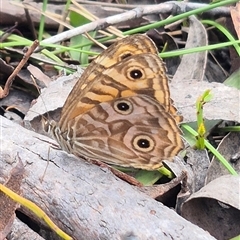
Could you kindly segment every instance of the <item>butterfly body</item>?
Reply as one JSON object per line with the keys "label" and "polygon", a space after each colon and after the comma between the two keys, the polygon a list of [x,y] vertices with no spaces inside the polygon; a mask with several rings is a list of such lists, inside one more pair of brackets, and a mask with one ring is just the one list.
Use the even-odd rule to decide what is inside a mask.
{"label": "butterfly body", "polygon": [[164,64],[156,54],[157,51],[152,42],[148,37],[141,35],[136,35],[123,39],[103,52],[86,70],[73,89],[65,103],[63,108],[61,117],[58,123],[53,121],[47,122],[45,127],[48,132],[50,132],[64,150],[77,156],[82,157],[99,160],[109,164],[127,167],[131,167],[151,170],[159,168],[163,159],[170,159],[178,153],[183,147],[181,136],[181,132],[176,124],[179,118],[170,98],[168,83]]}

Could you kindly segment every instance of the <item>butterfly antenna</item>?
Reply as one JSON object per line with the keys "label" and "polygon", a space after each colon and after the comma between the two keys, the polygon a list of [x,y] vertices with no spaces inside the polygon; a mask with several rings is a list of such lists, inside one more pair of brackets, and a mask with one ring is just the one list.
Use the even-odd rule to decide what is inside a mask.
{"label": "butterfly antenna", "polygon": [[[43,116],[45,115],[39,114],[41,115],[42,120],[41,118],[41,120],[43,124],[45,120],[46,122],[49,118],[50,120],[50,116],[49,114],[43,98],[42,99],[41,91],[36,81],[35,77],[31,74],[30,76],[34,84],[34,86],[35,86],[40,98],[41,98],[43,105],[45,109],[45,111],[47,115],[47,117]],[[38,113],[34,111],[30,110],[31,111],[38,114],[40,113]]]}
{"label": "butterfly antenna", "polygon": [[[47,108],[44,102],[44,99],[42,98],[40,89],[33,75],[31,75],[31,78],[39,94],[39,96],[41,99],[45,109],[47,115],[47,119],[44,115],[40,114],[41,116],[41,121],[44,129],[44,125],[50,118]],[[48,149],[47,160],[47,164],[45,168],[44,172],[41,178],[40,177],[40,181],[42,184],[45,174],[46,176],[46,172],[49,165],[50,154],[50,150],[51,146],[49,146]],[[36,113],[35,111],[29,110],[31,111]],[[37,114],[39,114],[38,112]]]}

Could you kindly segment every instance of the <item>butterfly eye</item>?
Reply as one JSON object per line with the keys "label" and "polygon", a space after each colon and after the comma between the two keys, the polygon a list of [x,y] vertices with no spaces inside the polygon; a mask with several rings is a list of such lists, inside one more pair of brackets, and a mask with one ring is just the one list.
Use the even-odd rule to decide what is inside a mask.
{"label": "butterfly eye", "polygon": [[129,76],[130,78],[136,80],[134,79],[139,79],[143,77],[143,71],[142,73],[141,69],[131,69],[129,73]]}
{"label": "butterfly eye", "polygon": [[146,153],[147,152],[149,152],[153,150],[155,145],[155,142],[150,136],[146,135],[139,135],[133,139],[133,145],[136,150]]}
{"label": "butterfly eye", "polygon": [[114,110],[119,113],[123,115],[129,115],[133,110],[133,106],[131,102],[126,100],[118,100],[114,102]]}

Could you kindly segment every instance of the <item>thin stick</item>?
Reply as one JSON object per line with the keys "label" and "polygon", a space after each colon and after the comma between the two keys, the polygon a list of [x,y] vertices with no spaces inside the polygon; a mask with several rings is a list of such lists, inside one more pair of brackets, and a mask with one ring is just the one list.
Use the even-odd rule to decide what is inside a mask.
{"label": "thin stick", "polygon": [[85,159],[89,162],[95,165],[102,167],[102,168],[106,168],[111,171],[114,175],[127,182],[130,184],[131,184],[138,187],[142,187],[143,185],[133,177],[116,169],[115,168],[108,165],[107,164],[97,160],[89,159]]}
{"label": "thin stick", "polygon": [[107,49],[107,47],[93,38],[92,39],[91,35],[86,32],[85,34],[87,38],[100,47],[104,49]]}
{"label": "thin stick", "polygon": [[0,41],[1,43],[5,41],[9,36],[10,35],[14,32],[12,31],[15,31],[17,26],[19,25],[17,24],[19,23],[15,22],[14,26],[13,26],[9,28],[5,31],[4,32],[0,37]]}
{"label": "thin stick", "polygon": [[1,86],[0,88],[0,99],[4,98],[9,94],[9,90],[16,76],[17,75],[28,60],[35,49],[38,47],[39,43],[37,40],[35,40],[32,45],[28,48],[27,52],[24,54],[22,59],[16,68],[13,72],[9,77],[6,82],[6,83],[3,90]]}

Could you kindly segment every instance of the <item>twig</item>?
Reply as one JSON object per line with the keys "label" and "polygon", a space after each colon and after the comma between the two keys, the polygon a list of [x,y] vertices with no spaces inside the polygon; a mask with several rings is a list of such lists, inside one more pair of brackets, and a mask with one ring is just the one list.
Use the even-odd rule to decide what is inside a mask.
{"label": "twig", "polygon": [[85,34],[87,38],[97,45],[98,46],[102,48],[102,49],[106,49],[107,47],[99,42],[93,38],[92,39],[91,35],[86,32]]}
{"label": "twig", "polygon": [[[129,11],[123,13],[108,17],[100,19],[95,21],[73,29],[66,31],[62,33],[49,38],[42,41],[42,43],[48,44],[60,42],[70,38],[77,35],[83,34],[90,31],[97,30],[105,29],[106,27],[137,18],[141,18],[143,16],[150,14],[157,14],[170,13],[177,9],[176,15],[196,9],[209,6],[206,4],[193,3],[172,1],[173,2],[168,2],[156,5],[150,5],[142,7],[141,6]],[[222,16],[229,16],[230,12],[229,8],[225,7],[219,7],[216,9],[212,9],[208,11],[209,14],[216,15],[222,14]]]}
{"label": "twig", "polygon": [[14,25],[15,26],[13,26],[9,28],[5,31],[4,32],[0,37],[0,42],[4,42],[6,38],[7,39],[13,32],[14,30],[15,32],[17,25],[18,27],[18,23],[16,21]]}
{"label": "twig", "polygon": [[[73,8],[69,8],[73,11],[74,11],[78,12],[81,16],[82,15],[93,22],[93,21],[97,21],[99,18],[94,15],[87,10],[81,5],[79,4],[74,0],[72,0],[72,3],[77,7]],[[109,27],[105,29],[112,34],[113,34],[121,38],[123,37],[122,31],[118,30],[116,27],[110,26]],[[76,10],[80,9],[79,10],[79,11]],[[104,32],[103,34],[105,34]]]}
{"label": "twig", "polygon": [[37,35],[35,27],[30,14],[28,9],[26,8],[24,8],[25,13],[28,24],[29,29],[33,36],[33,39],[37,39]]}
{"label": "twig", "polygon": [[[119,4],[107,2],[106,3],[104,2],[98,2],[94,1],[96,2],[89,1],[85,0],[87,1],[82,0],[84,1],[78,1],[78,3],[91,5],[98,6],[112,7],[112,8],[116,7],[119,8],[130,9],[138,7],[140,5],[135,4],[137,5],[131,4]],[[141,4],[141,6],[144,6],[144,4]]]}
{"label": "twig", "polygon": [[106,168],[111,171],[114,175],[118,177],[124,181],[128,182],[128,183],[138,187],[142,187],[143,185],[133,177],[116,169],[117,168],[114,168],[100,161],[91,159],[87,159],[87,161],[95,165],[102,167],[102,168]]}
{"label": "twig", "polygon": [[32,45],[28,48],[27,52],[24,54],[22,59],[16,68],[13,72],[9,77],[6,82],[6,83],[3,90],[2,86],[1,88],[0,86],[0,99],[4,98],[9,94],[9,90],[16,76],[17,75],[28,60],[35,49],[38,47],[39,43],[37,40],[35,40]]}

